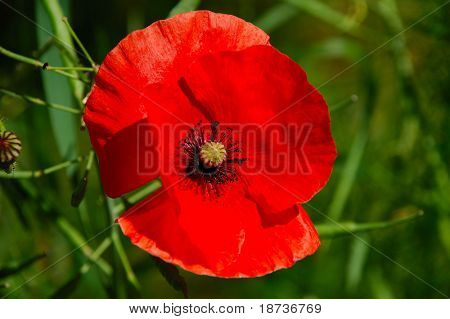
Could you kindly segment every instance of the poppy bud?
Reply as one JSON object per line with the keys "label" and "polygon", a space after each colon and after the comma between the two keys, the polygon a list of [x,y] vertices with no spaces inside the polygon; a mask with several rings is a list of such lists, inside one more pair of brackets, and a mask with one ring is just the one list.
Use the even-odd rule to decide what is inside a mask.
{"label": "poppy bud", "polygon": [[88,181],[88,175],[86,171],[83,177],[72,194],[71,201],[71,205],[74,207],[78,207],[83,199],[85,195]]}
{"label": "poppy bud", "polygon": [[13,132],[9,131],[0,132],[0,169],[4,170],[5,172],[10,173],[16,161],[20,154],[22,147],[21,141],[19,139]]}

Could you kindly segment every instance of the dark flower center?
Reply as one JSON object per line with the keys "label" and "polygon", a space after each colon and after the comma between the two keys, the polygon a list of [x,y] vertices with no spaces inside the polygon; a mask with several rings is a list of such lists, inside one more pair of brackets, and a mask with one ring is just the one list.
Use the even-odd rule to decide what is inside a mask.
{"label": "dark flower center", "polygon": [[236,166],[246,160],[236,156],[241,152],[238,146],[233,140],[231,129],[227,129],[219,131],[219,125],[216,121],[210,124],[210,130],[208,130],[200,123],[190,130],[185,138],[180,143],[183,160],[185,164],[184,171],[184,175],[191,181],[201,188],[202,191],[210,195],[220,195],[221,191],[221,186],[228,183],[238,181],[239,175]]}

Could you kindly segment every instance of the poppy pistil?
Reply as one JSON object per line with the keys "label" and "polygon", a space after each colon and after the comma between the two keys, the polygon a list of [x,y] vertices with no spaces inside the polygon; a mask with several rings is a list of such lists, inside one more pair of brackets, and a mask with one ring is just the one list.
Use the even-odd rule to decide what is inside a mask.
{"label": "poppy pistil", "polygon": [[209,167],[216,167],[220,165],[225,160],[227,156],[227,152],[225,147],[222,143],[218,142],[211,141],[205,143],[201,148],[200,153],[200,157],[203,163],[204,164]]}

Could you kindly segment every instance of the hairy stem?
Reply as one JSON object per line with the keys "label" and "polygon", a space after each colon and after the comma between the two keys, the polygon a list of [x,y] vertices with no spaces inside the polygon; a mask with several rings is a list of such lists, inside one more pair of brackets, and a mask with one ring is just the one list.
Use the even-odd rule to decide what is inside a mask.
{"label": "hairy stem", "polygon": [[84,55],[90,63],[93,69],[97,70],[99,68],[98,67],[86,49],[82,43],[79,38],[76,34],[68,21],[67,17],[63,17],[62,20],[66,26],[70,34],[75,41],[81,49]]}
{"label": "hairy stem", "polygon": [[50,66],[46,67],[46,70],[53,71],[60,70],[65,71],[63,70],[86,72],[94,72],[95,70],[94,68],[88,67],[79,67],[73,66],[75,67],[61,67]]}
{"label": "hairy stem", "polygon": [[60,229],[68,238],[75,246],[79,247],[82,252],[90,262],[94,263],[99,266],[100,269],[108,276],[112,274],[112,268],[105,260],[101,259],[94,255],[94,251],[87,243],[88,241],[79,233],[77,229],[72,226],[67,220],[60,216],[56,221],[56,222]]}
{"label": "hairy stem", "polygon": [[37,178],[56,172],[64,169],[74,164],[80,163],[83,160],[83,156],[76,157],[77,158],[57,164],[44,169],[39,170],[23,171],[15,171],[9,174],[8,173],[0,172],[0,178],[20,179],[27,178]]}
{"label": "hairy stem", "polygon": [[77,114],[81,114],[81,110],[62,105],[55,103],[51,103],[38,98],[20,94],[4,89],[0,89],[0,93],[29,102],[38,105],[63,111],[70,113]]}
{"label": "hairy stem", "polygon": [[48,70],[67,77],[86,83],[88,83],[74,74],[67,72],[65,72],[71,69],[66,69],[66,71],[60,69],[57,67],[50,67],[48,64],[38,60],[21,55],[8,50],[0,46],[0,54],[4,55],[10,58],[20,62],[32,65],[43,70]]}

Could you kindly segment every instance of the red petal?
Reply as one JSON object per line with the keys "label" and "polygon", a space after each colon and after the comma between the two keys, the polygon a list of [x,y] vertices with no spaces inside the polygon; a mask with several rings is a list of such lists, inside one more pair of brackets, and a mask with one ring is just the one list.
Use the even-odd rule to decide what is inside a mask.
{"label": "red petal", "polygon": [[245,240],[240,253],[238,260],[220,274],[223,277],[254,277],[261,276],[280,269],[291,267],[295,262],[313,254],[321,244],[317,233],[309,217],[304,209],[299,205],[295,205],[299,215],[286,224],[269,227],[264,227],[256,216],[245,216]]}
{"label": "red petal", "polygon": [[[329,178],[336,155],[336,150],[331,133],[328,107],[319,92],[309,83],[303,70],[293,61],[272,47],[266,46],[255,46],[239,52],[221,52],[201,57],[194,62],[184,75],[184,85],[188,87],[188,93],[208,118],[223,123],[241,123],[243,131],[249,126],[265,128],[257,138],[251,139],[241,132],[240,146],[243,151],[243,156],[248,158],[242,168],[248,183],[249,196],[255,200],[269,223],[284,222],[296,214],[293,210],[294,203],[307,201],[325,185]],[[274,140],[273,133],[279,133],[280,140]]]}
{"label": "red petal", "polygon": [[[101,66],[88,100],[84,119],[89,130],[91,141],[100,160],[100,167],[103,185],[107,194],[114,197],[134,189],[155,177],[156,174],[144,173],[140,172],[138,157],[144,159],[152,150],[135,143],[139,137],[138,123],[145,122],[148,116],[152,122],[151,116],[142,105],[142,90],[148,84],[178,79],[179,75],[192,60],[204,54],[225,50],[240,50],[256,44],[268,44],[268,36],[261,30],[251,24],[233,16],[203,11],[198,11],[178,15],[170,19],[156,22],[147,28],[132,33],[124,39],[110,52]],[[154,96],[144,96],[148,100],[153,100]],[[123,140],[132,141],[128,143],[122,143]],[[118,133],[121,138],[115,138]]]}
{"label": "red petal", "polygon": [[244,231],[240,214],[243,211],[254,209],[251,202],[238,202],[230,196],[223,196],[220,201],[206,202],[201,194],[196,193],[178,180],[173,178],[173,183],[152,196],[146,201],[128,211],[118,220],[125,235],[129,236],[134,244],[154,255],[196,273],[213,276],[219,273],[237,259],[244,237]]}
{"label": "red petal", "polygon": [[[216,202],[205,202],[201,195],[193,193],[192,189],[184,189],[180,184],[172,185],[156,193],[144,202],[126,212],[118,221],[125,235],[129,237],[133,243],[151,254],[194,273],[222,277],[252,277],[261,276],[281,268],[291,267],[296,261],[315,252],[319,245],[317,234],[306,213],[299,206],[300,214],[287,224],[264,228],[256,208],[252,202],[244,200],[235,194],[236,188]],[[176,198],[168,194],[176,192]]]}

